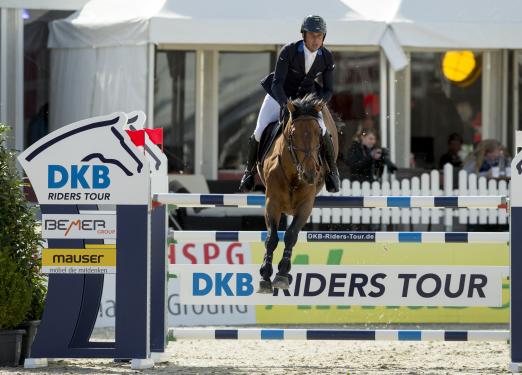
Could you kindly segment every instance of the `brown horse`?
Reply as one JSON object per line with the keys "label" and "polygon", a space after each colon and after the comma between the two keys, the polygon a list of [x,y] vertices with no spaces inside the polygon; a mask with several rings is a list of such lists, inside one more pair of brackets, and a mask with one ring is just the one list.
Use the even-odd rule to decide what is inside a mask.
{"label": "brown horse", "polygon": [[[262,165],[258,165],[259,174],[266,187],[266,196],[265,219],[268,234],[265,243],[266,250],[263,263],[260,270],[262,278],[258,293],[273,293],[273,288],[289,289],[292,250],[297,240],[298,234],[308,219],[314,204],[315,197],[323,187],[328,164],[320,159],[321,129],[318,122],[319,113],[322,112],[325,125],[332,138],[335,156],[338,154],[338,143],[337,130],[330,112],[323,102],[311,94],[306,97],[289,102],[287,106],[290,113],[290,117],[283,132],[271,147]],[[292,222],[286,230],[284,240],[285,245],[282,258],[278,265],[278,271],[272,284],[271,279],[273,271],[272,265],[273,253],[279,242],[277,231],[282,213],[293,216]]]}

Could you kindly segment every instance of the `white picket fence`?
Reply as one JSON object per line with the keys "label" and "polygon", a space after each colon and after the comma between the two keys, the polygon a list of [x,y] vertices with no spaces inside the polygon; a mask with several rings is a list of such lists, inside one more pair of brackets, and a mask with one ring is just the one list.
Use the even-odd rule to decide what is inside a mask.
{"label": "white picket fence", "polygon": [[[454,223],[465,224],[508,224],[508,212],[504,209],[469,209],[421,208],[314,208],[309,223],[339,224],[413,224],[436,224],[443,225],[450,231]],[[441,173],[437,169],[410,179],[395,180],[392,175],[391,182],[387,181],[373,183],[343,180],[341,192],[333,194],[324,191],[319,195],[350,195],[354,196],[369,195],[377,196],[382,195],[407,196],[414,195],[457,196],[476,195],[508,195],[509,185],[506,180],[488,179],[461,170],[458,175],[458,189],[453,189],[453,167],[448,163],[444,168],[443,175],[443,189],[440,188],[441,178]]]}

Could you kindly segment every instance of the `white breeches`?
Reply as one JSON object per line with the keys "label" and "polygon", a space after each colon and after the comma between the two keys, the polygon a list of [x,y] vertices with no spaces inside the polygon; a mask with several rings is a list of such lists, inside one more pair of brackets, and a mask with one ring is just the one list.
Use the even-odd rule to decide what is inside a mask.
{"label": "white breeches", "polygon": [[[256,141],[260,141],[262,134],[265,129],[270,123],[278,120],[280,112],[280,106],[275,99],[269,95],[267,93],[260,109],[254,134]],[[320,126],[322,130],[322,135],[326,135],[326,128],[324,122],[322,113],[320,113],[318,121]]]}

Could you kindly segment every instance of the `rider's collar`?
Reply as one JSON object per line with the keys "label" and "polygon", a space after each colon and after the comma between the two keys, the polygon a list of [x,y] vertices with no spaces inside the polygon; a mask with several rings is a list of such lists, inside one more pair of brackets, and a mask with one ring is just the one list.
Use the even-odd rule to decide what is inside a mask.
{"label": "rider's collar", "polygon": [[[301,40],[298,44],[297,49],[299,53],[304,53],[304,40]],[[322,54],[322,47],[320,47],[317,51],[317,55],[321,56]]]}

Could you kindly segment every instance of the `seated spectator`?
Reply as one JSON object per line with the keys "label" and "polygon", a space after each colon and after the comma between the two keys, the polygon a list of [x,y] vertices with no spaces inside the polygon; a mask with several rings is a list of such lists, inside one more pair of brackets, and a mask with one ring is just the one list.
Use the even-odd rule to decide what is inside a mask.
{"label": "seated spectator", "polygon": [[465,158],[464,165],[464,169],[469,173],[473,173],[490,178],[497,177],[493,175],[493,167],[498,167],[502,149],[502,145],[497,141],[493,139],[487,139],[480,142],[472,153]]}
{"label": "seated spectator", "polygon": [[448,138],[448,152],[442,155],[439,161],[439,169],[443,169],[445,164],[450,163],[454,168],[458,169],[462,168],[463,163],[459,155],[459,153],[461,150],[463,142],[463,139],[461,135],[457,133],[452,133]]}
{"label": "seated spectator", "polygon": [[377,140],[377,131],[373,128],[367,128],[361,127],[355,136],[352,145],[348,148],[346,163],[350,170],[350,180],[364,182],[365,181],[372,182],[379,179],[382,175],[384,165],[388,166],[390,172],[394,172],[397,168],[390,160],[388,150],[376,146]]}

